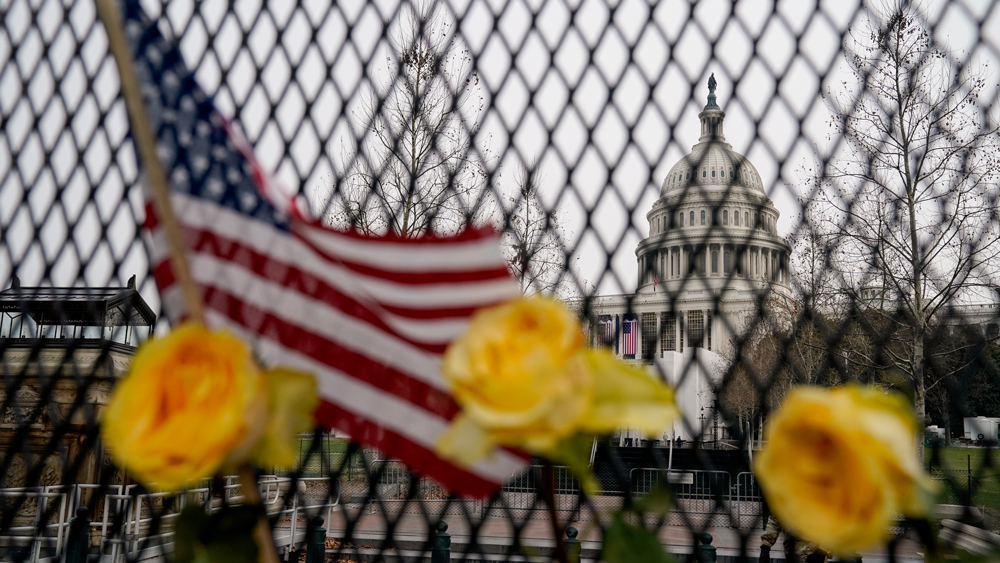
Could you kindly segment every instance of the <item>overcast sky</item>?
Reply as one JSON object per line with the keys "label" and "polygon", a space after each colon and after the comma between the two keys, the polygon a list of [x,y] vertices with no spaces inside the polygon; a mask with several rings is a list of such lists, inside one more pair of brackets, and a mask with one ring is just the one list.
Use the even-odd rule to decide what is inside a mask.
{"label": "overcast sky", "polygon": [[[843,33],[863,15],[852,0],[775,2],[706,0],[698,3],[625,1],[450,1],[449,8],[463,20],[457,36],[477,61],[483,111],[466,117],[480,126],[476,145],[489,156],[488,165],[499,169],[500,188],[513,181],[520,159],[538,161],[545,200],[560,212],[582,276],[604,293],[633,292],[636,275],[634,248],[648,228],[645,217],[669,168],[698,140],[698,113],[705,104],[707,78],[714,71],[718,82],[718,102],[726,112],[726,140],[754,163],[780,212],[779,232],[795,228],[798,188],[812,155],[830,152],[828,105],[820,95],[848,78],[840,51]],[[132,150],[124,143],[126,116],[117,94],[117,72],[106,55],[106,41],[88,2],[78,2],[67,14],[51,2],[31,29],[28,1],[0,0],[6,34],[0,34],[0,110],[5,134],[0,143],[0,228],[7,229],[0,258],[0,280],[5,288],[15,266],[24,284],[122,284],[135,272],[143,282],[148,267],[133,228],[143,212]],[[331,14],[329,0],[269,3],[269,13],[260,18],[260,1],[240,0],[227,17],[225,0],[200,1],[200,18],[191,19],[194,1],[171,1],[167,13],[173,33],[185,29],[181,45],[185,58],[223,113],[238,117],[262,162],[285,185],[315,199],[328,187],[350,126],[351,112],[368,87],[377,86],[388,76],[383,20],[397,11],[395,1],[347,2]],[[925,2],[936,39],[960,56],[989,66],[986,104],[994,105],[997,79],[997,47],[978,44],[979,31],[986,39],[1000,38],[1000,9],[978,27],[991,1]],[[155,287],[146,282],[142,293],[156,307]],[[602,278],[610,250],[613,275]],[[160,2],[149,1],[149,12],[158,15]],[[108,224],[108,240],[101,241],[101,224]],[[56,262],[44,281],[44,262]],[[587,127],[595,127],[593,143],[587,143]],[[61,92],[64,101],[52,101],[52,92]],[[584,228],[589,208],[592,228]],[[74,36],[83,42],[78,56]],[[202,57],[208,44],[214,54]],[[609,83],[617,86],[609,100]]]}

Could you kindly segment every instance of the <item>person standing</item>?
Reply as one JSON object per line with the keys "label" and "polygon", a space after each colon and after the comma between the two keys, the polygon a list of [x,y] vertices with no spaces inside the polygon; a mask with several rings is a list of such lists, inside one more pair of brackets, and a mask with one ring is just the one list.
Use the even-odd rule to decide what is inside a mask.
{"label": "person standing", "polygon": [[827,554],[815,544],[800,540],[786,530],[783,530],[773,514],[769,514],[764,532],[761,536],[761,547],[759,559],[759,563],[770,563],[770,551],[780,535],[784,532],[783,544],[786,561],[790,563],[825,563],[827,559]]}

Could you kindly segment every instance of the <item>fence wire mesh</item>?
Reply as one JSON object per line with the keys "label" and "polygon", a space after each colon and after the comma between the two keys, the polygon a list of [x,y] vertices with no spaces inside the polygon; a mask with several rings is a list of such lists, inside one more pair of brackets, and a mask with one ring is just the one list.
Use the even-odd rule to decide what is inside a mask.
{"label": "fence wire mesh", "polygon": [[[279,476],[261,467],[260,488],[281,554],[298,558],[314,515],[325,518],[327,557],[335,561],[428,560],[439,519],[450,525],[453,558],[483,561],[551,558],[554,544],[546,494],[561,525],[579,528],[584,558],[598,558],[609,516],[665,482],[675,495],[670,513],[641,518],[680,559],[693,552],[699,533],[710,531],[722,558],[755,559],[767,513],[750,466],[769,413],[792,385],[857,381],[905,391],[928,426],[924,464],[945,484],[949,518],[1000,532],[994,451],[1000,426],[997,269],[1000,261],[997,59],[1000,16],[996,3],[969,1],[911,3],[531,0],[225,2],[212,0],[140,2],[220,111],[241,127],[264,169],[329,225],[376,234],[454,233],[469,223],[502,229],[505,256],[524,293],[556,293],[584,319],[590,340],[676,385],[684,418],[655,441],[625,429],[594,444],[591,461],[601,492],[588,496],[562,467],[548,492],[535,465],[485,501],[465,499],[348,439],[318,432],[300,439],[300,469]],[[109,460],[98,438],[98,416],[139,343],[168,330],[141,231],[145,213],[141,171],[105,30],[90,0],[0,0],[0,404],[0,560],[34,561],[65,556],[76,516],[89,518],[85,551],[100,560],[141,560],[170,549],[173,519],[187,502],[216,507],[243,498],[239,483],[225,476],[178,496],[148,491]],[[897,537],[868,559],[922,560],[917,531],[901,520]]]}

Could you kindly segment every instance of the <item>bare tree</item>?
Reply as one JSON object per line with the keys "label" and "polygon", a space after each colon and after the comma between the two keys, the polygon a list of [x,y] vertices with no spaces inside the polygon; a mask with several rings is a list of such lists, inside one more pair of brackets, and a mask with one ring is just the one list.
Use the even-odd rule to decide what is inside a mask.
{"label": "bare tree", "polygon": [[921,420],[925,413],[926,378],[936,318],[958,299],[989,286],[998,254],[995,208],[998,172],[997,129],[977,102],[985,84],[985,68],[964,67],[935,44],[923,16],[907,5],[872,14],[860,32],[851,34],[844,48],[856,84],[847,84],[832,99],[834,135],[842,135],[848,145],[829,163],[821,180],[827,187],[843,258],[840,271],[851,300],[887,312],[881,325],[863,327],[876,342],[878,356],[866,359],[873,365],[886,364],[912,387],[915,409]]}
{"label": "bare tree", "polygon": [[554,294],[563,286],[567,285],[567,262],[562,240],[562,229],[555,211],[547,210],[539,196],[540,180],[539,172],[534,165],[528,164],[520,168],[515,179],[516,193],[506,199],[504,213],[508,221],[503,236],[503,250],[513,275],[517,278],[523,295],[542,293]]}
{"label": "bare tree", "polygon": [[798,226],[791,234],[788,239],[792,249],[789,267],[791,275],[791,285],[799,302],[804,307],[826,314],[841,308],[843,299],[842,285],[837,274],[838,258],[838,241],[827,212],[825,201],[800,198],[801,213]]}
{"label": "bare tree", "polygon": [[492,194],[487,188],[484,153],[473,144],[483,103],[470,55],[455,34],[449,12],[436,3],[412,4],[403,3],[389,35],[393,50],[387,57],[388,75],[380,84],[374,84],[353,114],[362,129],[356,133],[357,142],[343,148],[333,195],[327,206],[328,220],[338,226],[352,226],[367,234],[393,232],[410,238],[430,230],[440,234],[451,233],[480,218],[480,210],[492,203]]}

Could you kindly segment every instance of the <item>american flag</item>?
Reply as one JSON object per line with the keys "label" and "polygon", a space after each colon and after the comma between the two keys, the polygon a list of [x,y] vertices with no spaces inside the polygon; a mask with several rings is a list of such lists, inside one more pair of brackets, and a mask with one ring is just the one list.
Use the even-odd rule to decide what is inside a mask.
{"label": "american flag", "polygon": [[658,279],[658,275],[656,274],[654,274],[653,281],[653,288],[655,292],[655,290],[657,285],[659,281]]}
{"label": "american flag", "polygon": [[637,344],[637,320],[626,320],[623,325],[622,352],[623,356],[633,356],[636,354]]}
{"label": "american flag", "polygon": [[[413,471],[425,474],[462,495],[485,496],[526,464],[525,456],[501,449],[471,468],[461,468],[436,457],[433,444],[459,410],[440,372],[441,355],[451,341],[463,332],[474,310],[519,296],[518,285],[509,275],[495,232],[470,230],[450,238],[371,237],[334,231],[306,218],[304,205],[281,191],[257,163],[251,149],[229,121],[220,114],[186,68],[175,45],[164,38],[135,1],[126,2],[126,32],[130,38],[152,128],[158,138],[158,152],[171,185],[171,201],[185,236],[192,274],[203,295],[208,325],[226,328],[249,341],[264,364],[286,366],[315,374],[322,401],[317,416],[320,422],[407,464]],[[180,285],[175,282],[164,233],[151,204],[146,207],[147,243],[165,314],[176,324],[185,310]]]}
{"label": "american flag", "polygon": [[598,318],[599,325],[599,329],[595,337],[594,346],[608,346],[612,344],[614,340],[614,325],[612,319],[608,316],[602,316]]}

